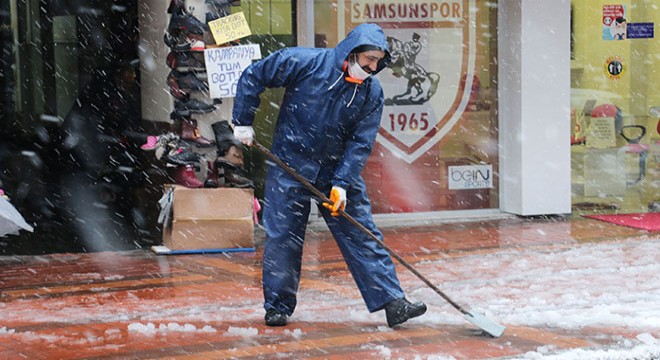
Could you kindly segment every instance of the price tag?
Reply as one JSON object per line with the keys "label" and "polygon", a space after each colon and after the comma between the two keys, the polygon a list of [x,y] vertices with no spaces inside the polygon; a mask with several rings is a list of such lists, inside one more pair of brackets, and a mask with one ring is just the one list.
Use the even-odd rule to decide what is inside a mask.
{"label": "price tag", "polygon": [[220,45],[235,40],[251,35],[251,31],[243,12],[239,12],[231,15],[214,20],[208,23],[211,32],[217,45]]}

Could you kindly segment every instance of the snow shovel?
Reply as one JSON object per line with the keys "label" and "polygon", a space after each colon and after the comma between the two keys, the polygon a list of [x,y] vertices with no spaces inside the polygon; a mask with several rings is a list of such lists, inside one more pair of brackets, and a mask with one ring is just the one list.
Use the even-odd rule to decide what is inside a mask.
{"label": "snow shovel", "polygon": [[[454,301],[426,278],[394,251],[368,229],[340,208],[338,212],[351,223],[377,243],[393,257],[421,280],[457,310],[461,312],[468,321],[488,334],[494,337],[500,337],[503,333],[506,327],[495,322],[478,313],[466,309],[458,304]],[[329,198],[322,193],[308,181],[261,144],[255,142],[254,145],[257,149],[298,181],[323,202],[332,203]]]}

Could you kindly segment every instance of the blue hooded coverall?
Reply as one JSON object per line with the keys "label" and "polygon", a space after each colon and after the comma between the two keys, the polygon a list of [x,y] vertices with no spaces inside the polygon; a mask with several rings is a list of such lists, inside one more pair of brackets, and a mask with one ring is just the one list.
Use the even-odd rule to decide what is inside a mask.
{"label": "blue hooded coverall", "polygon": [[[244,126],[251,125],[260,102],[259,95],[268,87],[286,87],[273,139],[272,152],[325,194],[329,194],[333,184],[347,190],[347,202],[345,211],[382,240],[382,235],[373,222],[370,203],[361,173],[372,148],[380,123],[384,100],[383,90],[378,80],[371,76],[359,85],[345,81],[344,63],[350,52],[362,45],[376,46],[387,53],[378,65],[377,72],[386,66],[390,56],[385,36],[381,28],[373,24],[362,24],[349,33],[334,49],[306,48],[285,48],[248,67],[239,80],[233,111],[233,124]],[[263,288],[266,310],[273,308],[289,316],[293,313],[297,302],[296,295],[299,284],[304,237],[310,208],[311,193],[301,184],[276,165],[269,164],[265,187],[265,203],[263,217],[266,233],[263,261]],[[335,239],[370,312],[378,311],[392,300],[404,298],[391,257],[376,242],[342,217],[333,217],[326,208],[318,206]]]}

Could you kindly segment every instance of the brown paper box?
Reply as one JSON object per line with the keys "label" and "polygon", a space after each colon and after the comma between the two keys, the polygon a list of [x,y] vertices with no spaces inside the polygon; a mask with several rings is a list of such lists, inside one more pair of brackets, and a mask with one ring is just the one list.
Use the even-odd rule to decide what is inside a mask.
{"label": "brown paper box", "polygon": [[232,248],[254,248],[253,195],[253,191],[249,189],[221,188],[211,189],[192,189],[174,185],[172,224],[163,230],[163,245],[172,250],[186,250]]}
{"label": "brown paper box", "polygon": [[253,191],[250,189],[222,188],[208,189],[210,188],[194,189],[174,185],[173,219],[178,220],[199,220],[204,219],[209,220],[247,218],[253,216]]}
{"label": "brown paper box", "polygon": [[237,219],[233,220],[173,220],[172,226],[164,231],[163,245],[172,250],[187,250],[210,249],[239,248],[250,248],[254,247],[253,228],[253,223],[252,219]]}

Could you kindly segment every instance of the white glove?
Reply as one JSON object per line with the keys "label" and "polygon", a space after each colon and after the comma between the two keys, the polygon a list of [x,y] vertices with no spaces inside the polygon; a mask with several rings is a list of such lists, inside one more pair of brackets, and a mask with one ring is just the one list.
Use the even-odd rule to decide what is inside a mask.
{"label": "white glove", "polygon": [[250,126],[235,126],[233,133],[234,137],[242,143],[246,145],[250,146],[254,143],[255,134],[254,129]]}
{"label": "white glove", "polygon": [[343,211],[345,208],[347,201],[346,190],[338,186],[333,186],[330,195],[329,200],[332,201],[332,204],[326,202],[322,204],[322,205],[330,210],[332,216],[339,216],[340,214],[338,210],[340,209]]}

